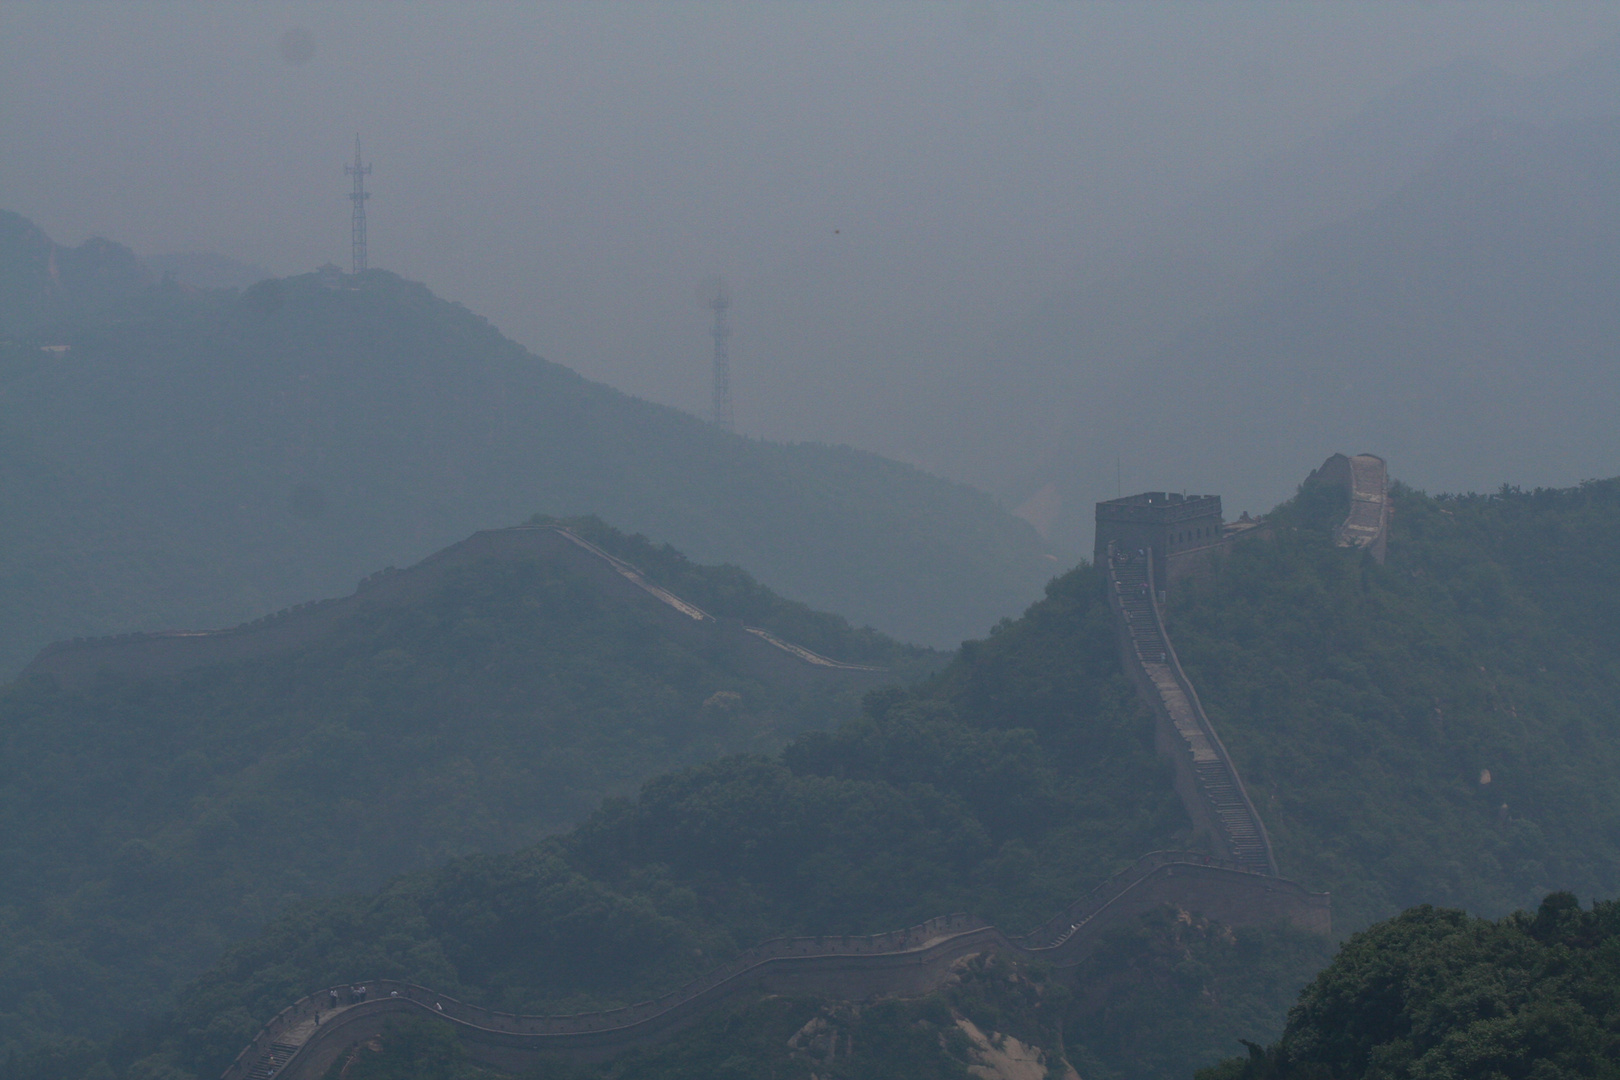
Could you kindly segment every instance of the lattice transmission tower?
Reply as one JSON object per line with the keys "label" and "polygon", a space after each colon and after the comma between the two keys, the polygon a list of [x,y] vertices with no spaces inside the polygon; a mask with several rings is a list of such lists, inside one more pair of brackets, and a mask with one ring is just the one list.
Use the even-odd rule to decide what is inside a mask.
{"label": "lattice transmission tower", "polygon": [[734,430],[734,416],[729,381],[729,361],[728,342],[731,332],[729,321],[730,300],[724,282],[718,280],[713,283],[712,293],[705,304],[713,313],[712,333],[714,344],[712,400],[713,420],[716,426],[728,431]]}
{"label": "lattice transmission tower", "polygon": [[367,251],[365,202],[372,196],[364,190],[364,177],[372,172],[372,166],[362,164],[360,139],[357,134],[355,141],[355,164],[345,166],[345,175],[353,176],[353,191],[349,196],[353,205],[351,226],[352,272],[358,274],[367,269]]}

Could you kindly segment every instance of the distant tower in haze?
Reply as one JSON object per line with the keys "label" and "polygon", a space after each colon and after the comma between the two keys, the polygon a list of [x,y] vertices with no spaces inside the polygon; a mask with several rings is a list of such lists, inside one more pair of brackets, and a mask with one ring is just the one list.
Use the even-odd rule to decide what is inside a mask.
{"label": "distant tower in haze", "polygon": [[717,279],[705,304],[713,313],[712,333],[714,344],[712,400],[713,420],[716,426],[728,431],[734,430],[733,410],[729,384],[729,358],[727,342],[731,333],[728,315],[730,300],[723,281]]}
{"label": "distant tower in haze", "polygon": [[353,176],[353,190],[349,197],[353,203],[351,233],[352,255],[352,273],[359,274],[367,269],[365,201],[371,197],[364,189],[364,177],[371,172],[372,166],[362,164],[360,140],[358,134],[355,141],[355,164],[345,166],[345,175]]}

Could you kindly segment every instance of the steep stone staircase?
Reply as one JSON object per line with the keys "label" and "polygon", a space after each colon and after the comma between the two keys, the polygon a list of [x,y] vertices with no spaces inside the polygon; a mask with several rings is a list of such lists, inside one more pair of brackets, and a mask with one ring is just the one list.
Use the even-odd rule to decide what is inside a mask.
{"label": "steep stone staircase", "polygon": [[298,1057],[301,1051],[325,1029],[330,1030],[334,1021],[363,1000],[354,996],[348,988],[334,988],[319,994],[307,996],[286,1009],[262,1029],[255,1041],[242,1051],[225,1075],[244,1080],[284,1080],[286,1067]]}
{"label": "steep stone staircase", "polygon": [[[1265,829],[1247,796],[1236,771],[1202,709],[1175,656],[1158,612],[1150,553],[1109,550],[1110,586],[1136,661],[1178,736],[1198,793],[1227,856],[1246,869],[1275,875],[1276,868]],[[1195,822],[1205,816],[1197,805],[1188,807]]]}
{"label": "steep stone staircase", "polygon": [[1349,478],[1350,508],[1345,521],[1334,531],[1338,545],[1369,550],[1379,562],[1384,562],[1390,511],[1386,462],[1381,457],[1369,454],[1359,454],[1349,458]]}
{"label": "steep stone staircase", "polygon": [[268,1080],[278,1074],[281,1069],[303,1045],[301,1041],[297,1043],[276,1042],[269,1045],[246,1073],[247,1080]]}

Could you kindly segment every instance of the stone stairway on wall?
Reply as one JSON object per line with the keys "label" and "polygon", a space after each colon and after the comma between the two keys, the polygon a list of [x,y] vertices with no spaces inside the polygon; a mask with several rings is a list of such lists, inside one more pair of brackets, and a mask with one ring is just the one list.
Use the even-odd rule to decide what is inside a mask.
{"label": "stone stairway on wall", "polygon": [[268,1080],[279,1073],[282,1068],[301,1047],[303,1043],[275,1042],[265,1049],[246,1074],[247,1080]]}
{"label": "stone stairway on wall", "polygon": [[1376,455],[1359,454],[1349,459],[1350,511],[1335,533],[1338,545],[1369,550],[1380,563],[1384,562],[1390,513],[1386,462]]}
{"label": "stone stairway on wall", "polygon": [[[365,1000],[346,986],[307,996],[286,1009],[267,1025],[250,1046],[244,1049],[225,1075],[244,1080],[280,1080],[287,1076],[287,1066],[298,1058],[302,1051],[346,1012]],[[320,1008],[324,1000],[339,1002],[324,1010]]]}
{"label": "stone stairway on wall", "polygon": [[1275,863],[1264,828],[1246,794],[1233,764],[1214,732],[1176,658],[1158,613],[1150,554],[1143,552],[1123,552],[1110,548],[1108,569],[1110,585],[1132,656],[1151,691],[1150,705],[1175,729],[1174,750],[1181,755],[1177,767],[1186,766],[1201,805],[1189,805],[1189,813],[1195,823],[1208,819],[1225,854],[1247,869],[1275,875]]}

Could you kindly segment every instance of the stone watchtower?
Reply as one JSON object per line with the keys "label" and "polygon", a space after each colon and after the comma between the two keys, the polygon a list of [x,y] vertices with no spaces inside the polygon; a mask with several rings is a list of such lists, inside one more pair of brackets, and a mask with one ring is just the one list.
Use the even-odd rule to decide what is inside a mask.
{"label": "stone watchtower", "polygon": [[1114,542],[1124,551],[1152,550],[1154,576],[1161,592],[1169,579],[1167,560],[1172,555],[1221,543],[1225,534],[1220,496],[1148,492],[1096,504],[1095,563],[1104,566],[1109,543]]}

